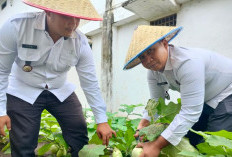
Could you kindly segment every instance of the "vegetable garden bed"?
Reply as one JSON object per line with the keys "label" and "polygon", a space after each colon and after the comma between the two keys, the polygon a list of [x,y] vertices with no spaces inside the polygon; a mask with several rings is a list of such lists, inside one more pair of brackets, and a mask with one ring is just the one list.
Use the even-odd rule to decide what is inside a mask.
{"label": "vegetable garden bed", "polygon": [[[104,157],[125,157],[138,156],[139,153],[133,152],[132,151],[138,143],[133,136],[141,119],[142,115],[134,113],[134,109],[143,105],[142,104],[134,105],[126,105],[124,103],[119,110],[127,115],[125,116],[117,116],[119,113],[107,113],[108,118],[108,122],[112,129],[116,131],[117,136],[110,139],[109,147],[102,146],[102,142],[98,137],[96,131],[97,126],[94,121],[94,118],[90,109],[85,109],[84,112],[85,118],[88,119],[87,123],[89,142],[79,153],[79,157],[95,157],[99,156]],[[198,150],[191,146],[188,139],[184,138],[179,145],[175,147],[171,145],[163,149],[160,156],[163,157],[181,157],[185,156],[198,157],[228,157],[232,156],[232,132],[228,132],[223,130],[218,132],[197,132],[193,130],[192,131],[204,137],[205,142],[197,145]],[[71,157],[70,149],[63,139],[59,125],[54,117],[52,116],[45,110],[42,114],[39,143],[39,147],[37,148],[36,153],[39,156],[49,156],[51,157],[60,156]],[[152,120],[151,125],[140,130],[140,136],[144,136],[144,140],[150,141],[155,140],[174,118],[179,111],[181,106],[181,102],[179,98],[177,104],[170,102],[167,106],[161,98],[159,101],[149,100],[146,109],[148,110],[149,116],[157,118]],[[0,145],[2,152],[0,153],[10,153],[8,130],[7,132],[7,137],[0,137]],[[0,157],[10,157],[10,155],[4,155],[0,154]],[[130,119],[131,116],[138,118]],[[158,117],[154,115],[159,115]]]}

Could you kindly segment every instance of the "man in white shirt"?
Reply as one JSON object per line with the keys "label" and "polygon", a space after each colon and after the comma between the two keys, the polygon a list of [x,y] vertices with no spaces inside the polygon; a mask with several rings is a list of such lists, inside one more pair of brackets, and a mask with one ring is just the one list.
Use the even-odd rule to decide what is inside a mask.
{"label": "man in white shirt", "polygon": [[0,29],[0,112],[0,134],[5,135],[4,128],[5,124],[10,132],[10,139],[12,155],[14,157],[20,156],[27,157],[35,156],[34,151],[37,146],[38,136],[40,125],[41,112],[46,109],[57,119],[61,127],[64,138],[71,148],[72,156],[77,157],[79,151],[84,145],[88,143],[87,129],[80,102],[74,92],[76,86],[67,81],[67,73],[73,65],[75,66],[80,80],[81,86],[86,96],[87,100],[93,111],[97,125],[98,123],[97,131],[99,138],[103,139],[103,144],[108,145],[109,141],[113,133],[116,137],[116,134],[107,123],[106,106],[102,98],[95,73],[95,69],[92,52],[87,39],[77,28],[79,24],[80,19],[93,20],[102,20],[94,8],[89,0],[65,0],[61,1],[51,0],[45,2],[38,0],[23,0],[27,4],[45,10],[44,12],[27,13],[16,15],[8,20]]}
{"label": "man in white shirt", "polygon": [[[223,130],[232,131],[232,69],[232,60],[213,52],[201,49],[193,48],[184,48],[167,44],[181,31],[182,27],[152,26],[139,26],[135,31],[128,52],[124,69],[128,69],[132,68],[140,63],[146,68],[148,69],[148,82],[151,98],[158,100],[160,97],[165,98],[169,98],[168,91],[170,89],[178,91],[181,93],[181,109],[169,126],[164,130],[157,140],[145,143],[138,144],[138,147],[143,147],[144,152],[143,152],[142,156],[151,157],[159,156],[161,149],[169,144],[176,145],[180,142],[181,138],[188,133],[187,137],[189,137],[191,144],[195,145],[203,141],[198,135],[188,132],[191,127],[196,130],[206,131],[216,131]],[[147,111],[144,111],[144,116],[138,126],[138,130],[149,125],[150,118],[148,115]],[[138,132],[134,135],[138,137]]]}

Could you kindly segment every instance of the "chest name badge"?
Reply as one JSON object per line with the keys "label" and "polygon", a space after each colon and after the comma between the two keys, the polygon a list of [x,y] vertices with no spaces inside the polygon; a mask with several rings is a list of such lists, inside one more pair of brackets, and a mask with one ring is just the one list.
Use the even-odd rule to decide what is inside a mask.
{"label": "chest name badge", "polygon": [[37,45],[34,45],[22,44],[22,48],[37,49]]}
{"label": "chest name badge", "polygon": [[159,86],[168,84],[168,82],[167,82],[161,82],[156,84]]}

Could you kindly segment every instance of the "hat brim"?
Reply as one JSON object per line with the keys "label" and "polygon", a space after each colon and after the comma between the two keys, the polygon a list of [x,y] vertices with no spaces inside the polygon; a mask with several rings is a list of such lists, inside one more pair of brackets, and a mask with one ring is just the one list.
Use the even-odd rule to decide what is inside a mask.
{"label": "hat brim", "polygon": [[[124,66],[123,70],[127,70],[132,68],[136,66],[141,63],[141,62],[138,57],[148,50],[151,46],[152,48],[152,46],[160,41],[161,41],[170,35],[174,33],[176,33],[167,41],[169,42],[175,38],[183,28],[182,26],[179,27],[172,30],[168,33],[158,39],[144,49],[140,52],[134,57],[130,60],[129,60],[125,66]],[[139,62],[137,61],[138,63],[135,65],[128,68],[129,65],[136,60],[136,59],[140,61]]]}
{"label": "hat brim", "polygon": [[96,21],[101,21],[104,19],[100,18],[93,18],[81,16],[73,14],[63,12],[49,8],[35,4],[27,1],[28,0],[23,0],[24,4],[25,2],[26,4],[31,6],[34,7],[44,10],[52,12],[63,15],[68,16],[69,16],[82,19]]}

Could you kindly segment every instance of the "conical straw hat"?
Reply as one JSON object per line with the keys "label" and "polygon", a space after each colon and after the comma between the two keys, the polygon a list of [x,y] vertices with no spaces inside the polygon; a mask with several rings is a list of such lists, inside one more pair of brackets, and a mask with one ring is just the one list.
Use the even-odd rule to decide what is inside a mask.
{"label": "conical straw hat", "polygon": [[49,11],[60,14],[74,17],[82,19],[97,21],[102,21],[102,19],[97,12],[89,0],[23,0],[23,2],[29,5],[40,9]]}
{"label": "conical straw hat", "polygon": [[134,67],[140,63],[141,63],[140,59],[138,57],[148,49],[155,44],[160,41],[164,39],[165,39],[169,42],[181,31],[182,27],[178,27],[164,26],[158,26],[140,25],[142,26],[138,26],[134,32],[129,48],[126,58],[125,63],[124,70],[133,68]]}

